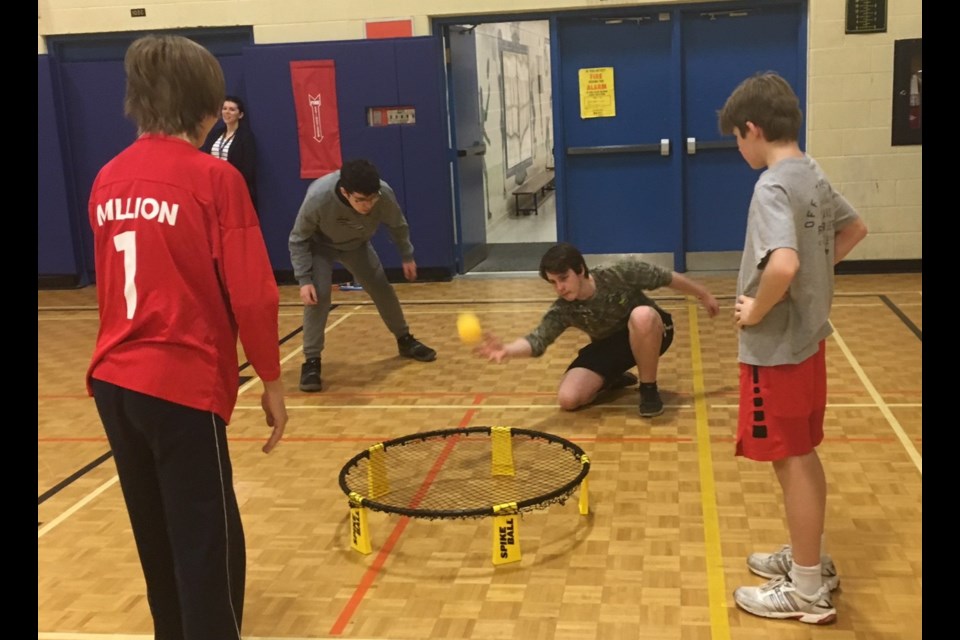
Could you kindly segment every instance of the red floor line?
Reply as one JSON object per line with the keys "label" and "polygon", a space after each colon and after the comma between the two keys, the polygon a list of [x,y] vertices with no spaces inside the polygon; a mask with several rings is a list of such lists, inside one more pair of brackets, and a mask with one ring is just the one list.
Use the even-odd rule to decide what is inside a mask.
{"label": "red floor line", "polygon": [[[370,392],[332,391],[324,391],[322,397],[349,398],[359,397],[366,398],[415,398],[419,399],[428,398],[461,398],[472,395],[474,392],[467,391],[463,392],[426,391],[422,392],[400,392],[374,391]],[[499,397],[556,397],[556,392],[516,392],[505,391],[484,393],[484,398]],[[88,400],[93,401],[92,397],[84,393],[75,394],[38,394],[38,400]],[[297,398],[317,398],[317,393],[295,393],[285,393],[286,399]]]}
{"label": "red floor line", "polygon": [[[371,565],[363,575],[354,592],[329,631],[330,635],[337,636],[341,635],[369,590],[409,522],[410,518],[404,515],[396,525]],[[411,499],[410,508],[416,508],[424,496],[455,445],[459,437],[451,437],[428,473],[416,495]],[[470,422],[476,413],[476,409],[470,409],[465,413],[458,426],[464,429]],[[482,403],[484,397],[481,393],[474,397],[474,405]]]}
{"label": "red floor line", "polygon": [[[576,442],[609,443],[641,442],[662,443],[687,443],[692,442],[694,438],[685,436],[671,437],[665,436],[585,437],[565,436],[569,441]],[[367,437],[284,437],[282,442],[289,443],[296,442],[300,443],[381,442],[383,438]],[[80,442],[100,443],[107,442],[107,437],[38,437],[38,444],[50,444]],[[825,442],[844,442],[885,443],[898,441],[893,437],[826,437]],[[262,442],[265,438],[259,437],[229,437],[229,442]],[[710,441],[717,442],[734,442],[736,437],[728,436],[713,436]],[[922,442],[922,438],[912,437],[913,441]],[[476,411],[472,409],[468,413],[472,416]]]}
{"label": "red floor line", "polygon": [[[419,399],[440,398],[460,398],[470,395],[470,392],[354,392],[345,391],[341,392],[323,392],[323,398],[415,398]],[[487,399],[500,397],[519,398],[530,397],[528,398],[555,397],[556,392],[504,392],[490,392],[483,394]],[[38,394],[38,401],[48,400],[94,400],[86,394]],[[734,399],[739,397],[737,391],[719,391],[707,393],[710,398],[729,398]],[[895,393],[903,397],[922,396],[922,389],[898,388]],[[860,391],[851,387],[849,391],[831,387],[831,394],[835,396],[857,395]],[[289,399],[308,398],[317,398],[317,393],[287,393],[285,397]],[[691,401],[692,395],[682,394],[674,394],[674,400],[682,402]],[[897,402],[887,401],[892,405]]]}

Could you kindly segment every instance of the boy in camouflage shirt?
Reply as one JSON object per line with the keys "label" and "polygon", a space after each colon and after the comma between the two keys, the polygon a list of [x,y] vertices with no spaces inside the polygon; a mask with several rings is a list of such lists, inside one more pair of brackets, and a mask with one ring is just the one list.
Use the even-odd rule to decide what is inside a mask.
{"label": "boy in camouflage shirt", "polygon": [[489,335],[477,350],[480,355],[499,363],[511,357],[538,357],[569,327],[579,328],[591,338],[591,343],[582,349],[566,371],[558,388],[558,402],[562,410],[572,411],[592,402],[602,390],[634,385],[638,380],[627,371],[637,365],[640,385],[639,414],[645,418],[663,414],[663,404],[657,388],[657,370],[660,356],[667,350],[673,340],[673,325],[671,315],[659,308],[644,292],[665,286],[697,298],[712,318],[719,312],[719,306],[715,298],[705,287],[675,272],[633,259],[625,259],[610,266],[597,268],[590,272],[580,251],[569,243],[560,243],[548,250],[541,260],[540,273],[542,278],[553,285],[559,297],[545,314],[538,327],[529,334],[505,345],[495,335]]}

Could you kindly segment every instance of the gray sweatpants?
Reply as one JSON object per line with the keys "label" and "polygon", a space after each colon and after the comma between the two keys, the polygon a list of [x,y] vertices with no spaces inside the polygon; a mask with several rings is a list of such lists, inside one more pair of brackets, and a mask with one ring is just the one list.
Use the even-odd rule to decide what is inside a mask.
{"label": "gray sweatpants", "polygon": [[325,328],[331,307],[331,297],[332,275],[334,262],[338,262],[348,269],[374,302],[381,317],[388,329],[397,337],[407,334],[409,330],[398,299],[392,286],[388,281],[379,258],[369,241],[355,250],[343,251],[317,243],[313,244],[312,280],[317,292],[318,305],[304,305],[303,328],[303,350],[305,358],[319,358],[324,347]]}

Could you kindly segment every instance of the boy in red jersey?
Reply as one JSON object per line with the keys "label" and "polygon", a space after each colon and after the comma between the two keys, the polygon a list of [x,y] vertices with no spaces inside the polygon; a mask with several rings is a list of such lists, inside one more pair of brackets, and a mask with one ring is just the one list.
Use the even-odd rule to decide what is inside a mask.
{"label": "boy in red jersey", "polygon": [[761,586],[738,587],[733,596],[738,607],[759,616],[824,625],[837,619],[830,592],[840,583],[833,562],[822,546],[828,484],[816,448],[822,441],[826,402],[825,339],[833,332],[829,321],[834,289],[834,267],[866,236],[867,228],[853,207],[833,188],[818,164],[801,150],[797,140],[803,117],[796,94],[782,76],[767,72],[750,77],[736,88],[718,115],[721,132],[735,135],[740,153],[752,169],[764,169],[755,186],[748,213],[746,239],[738,281],[734,320],[739,329],[740,399],[736,454],[758,461],[771,461],[782,489],[791,544],[774,553],[754,553],[746,560],[750,571],[772,580]]}
{"label": "boy in red jersey", "polygon": [[278,340],[278,292],[257,219],[243,176],[231,165],[197,150],[216,121],[224,96],[224,78],[218,62],[206,49],[180,36],[146,36],[135,41],[127,51],[125,112],[138,125],[139,138],[100,170],[89,200],[89,219],[93,230],[101,326],[87,379],[113,452],[144,573],[156,638],[240,638],[245,578],[245,545],[225,433],[238,393],[237,338],[264,385],[261,403],[272,433],[263,449],[268,454],[281,439],[287,420],[280,370]]}

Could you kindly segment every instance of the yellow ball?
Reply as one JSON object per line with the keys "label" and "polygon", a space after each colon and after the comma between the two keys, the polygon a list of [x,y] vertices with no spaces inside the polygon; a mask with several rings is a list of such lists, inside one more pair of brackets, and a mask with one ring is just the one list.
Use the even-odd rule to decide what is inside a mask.
{"label": "yellow ball", "polygon": [[479,343],[482,339],[482,331],[479,319],[474,313],[460,313],[457,319],[457,329],[459,337],[464,344],[471,345]]}

